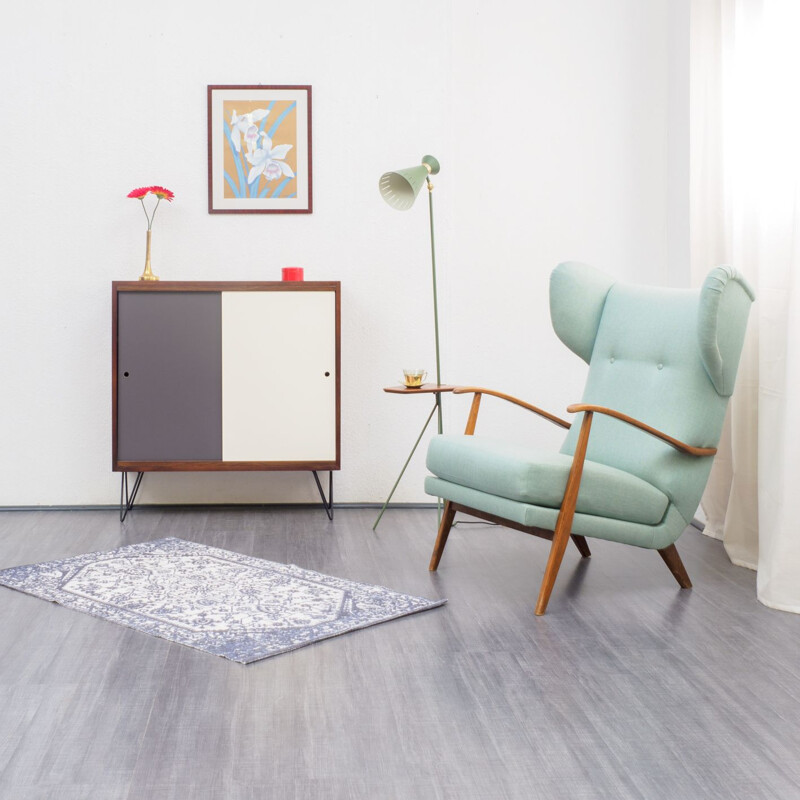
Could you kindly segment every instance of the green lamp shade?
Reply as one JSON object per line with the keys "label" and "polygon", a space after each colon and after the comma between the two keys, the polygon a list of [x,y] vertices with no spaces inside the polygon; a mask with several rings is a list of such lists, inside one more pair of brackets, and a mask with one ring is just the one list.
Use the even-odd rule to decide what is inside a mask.
{"label": "green lamp shade", "polygon": [[387,203],[397,210],[407,210],[411,208],[428,175],[428,169],[423,165],[406,169],[384,173],[379,180],[380,193]]}
{"label": "green lamp shade", "polygon": [[406,210],[410,209],[429,174],[437,174],[439,170],[439,163],[434,157],[427,155],[422,158],[422,164],[410,168],[384,173],[379,180],[379,188],[381,195],[387,203],[397,210]]}

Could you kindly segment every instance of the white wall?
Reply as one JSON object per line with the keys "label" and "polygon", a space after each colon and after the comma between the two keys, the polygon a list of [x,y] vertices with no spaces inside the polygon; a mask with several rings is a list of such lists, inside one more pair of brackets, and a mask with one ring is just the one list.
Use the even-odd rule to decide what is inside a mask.
{"label": "white wall", "polygon": [[[124,197],[133,187],[157,182],[176,191],[176,202],[160,209],[154,227],[153,271],[171,280],[277,280],[284,265],[303,265],[308,279],[340,279],[343,286],[342,471],[335,477],[337,501],[376,502],[387,493],[426,415],[427,399],[386,396],[380,388],[395,382],[405,364],[434,366],[426,198],[405,214],[394,212],[377,195],[377,178],[384,170],[412,165],[427,151],[443,162],[435,189],[444,382],[489,384],[557,411],[579,398],[585,368],[554,339],[547,310],[547,274],[562,259],[583,259],[624,278],[663,283],[689,250],[683,175],[689,161],[680,148],[688,98],[681,69],[689,30],[682,19],[689,0],[579,0],[512,2],[408,0],[402,4],[359,0],[274,4],[245,0],[212,13],[196,2],[143,0],[135,4],[83,0],[70,4],[31,1],[8,12],[0,36],[5,95],[0,112],[3,240],[0,369],[0,506],[114,503],[120,483],[111,466],[110,282],[139,276],[144,261],[144,221],[139,204]],[[314,211],[312,215],[207,215],[206,84],[311,84],[313,88]],[[311,502],[317,495],[307,474],[150,474],[144,481],[142,502]],[[533,443],[556,446],[558,433],[486,402],[485,430],[516,437],[520,423]],[[425,464],[420,454],[397,491],[396,501],[427,501],[421,487]],[[466,398],[448,398],[445,425],[453,431],[464,423]]]}

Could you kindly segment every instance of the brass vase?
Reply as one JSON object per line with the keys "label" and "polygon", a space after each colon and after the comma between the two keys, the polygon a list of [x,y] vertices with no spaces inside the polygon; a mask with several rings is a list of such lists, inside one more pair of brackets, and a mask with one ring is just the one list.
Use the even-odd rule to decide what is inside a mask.
{"label": "brass vase", "polygon": [[146,258],[144,272],[139,278],[140,281],[158,281],[159,277],[153,274],[151,267],[151,235],[152,231],[148,228],[147,232],[146,253]]}

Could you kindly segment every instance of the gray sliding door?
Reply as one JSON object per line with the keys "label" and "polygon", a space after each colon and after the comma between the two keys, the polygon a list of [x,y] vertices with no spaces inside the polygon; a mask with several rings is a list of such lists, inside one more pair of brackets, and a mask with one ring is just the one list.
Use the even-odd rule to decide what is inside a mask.
{"label": "gray sliding door", "polygon": [[222,459],[221,295],[216,292],[123,292],[118,294],[117,455],[119,461],[213,461]]}

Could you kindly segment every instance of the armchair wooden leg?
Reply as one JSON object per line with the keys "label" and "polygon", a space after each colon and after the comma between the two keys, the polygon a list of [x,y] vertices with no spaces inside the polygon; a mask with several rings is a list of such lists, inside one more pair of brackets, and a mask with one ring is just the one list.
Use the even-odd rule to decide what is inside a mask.
{"label": "armchair wooden leg", "polygon": [[562,561],[565,550],[570,538],[568,528],[562,526],[560,532],[557,526],[552,542],[550,553],[535,610],[535,615],[539,616],[544,614]]}
{"label": "armchair wooden leg", "polygon": [[[561,507],[555,528],[550,552],[535,610],[537,617],[544,614],[558,573],[565,550],[569,541],[588,443],[593,416],[593,412],[585,411]],[[577,547],[581,549],[578,539],[573,538]],[[584,540],[583,545],[588,549]]]}
{"label": "armchair wooden leg", "polygon": [[432,555],[429,567],[429,571],[436,571],[445,547],[454,518],[456,512],[450,501],[446,501],[443,512],[437,538]]}
{"label": "armchair wooden leg", "polygon": [[692,584],[682,561],[674,544],[668,545],[668,547],[658,550],[659,554],[662,558],[680,586],[687,589],[692,588]]}
{"label": "armchair wooden leg", "polygon": [[571,534],[571,538],[583,558],[587,558],[591,556],[591,552],[587,542],[584,536],[575,534]]}

